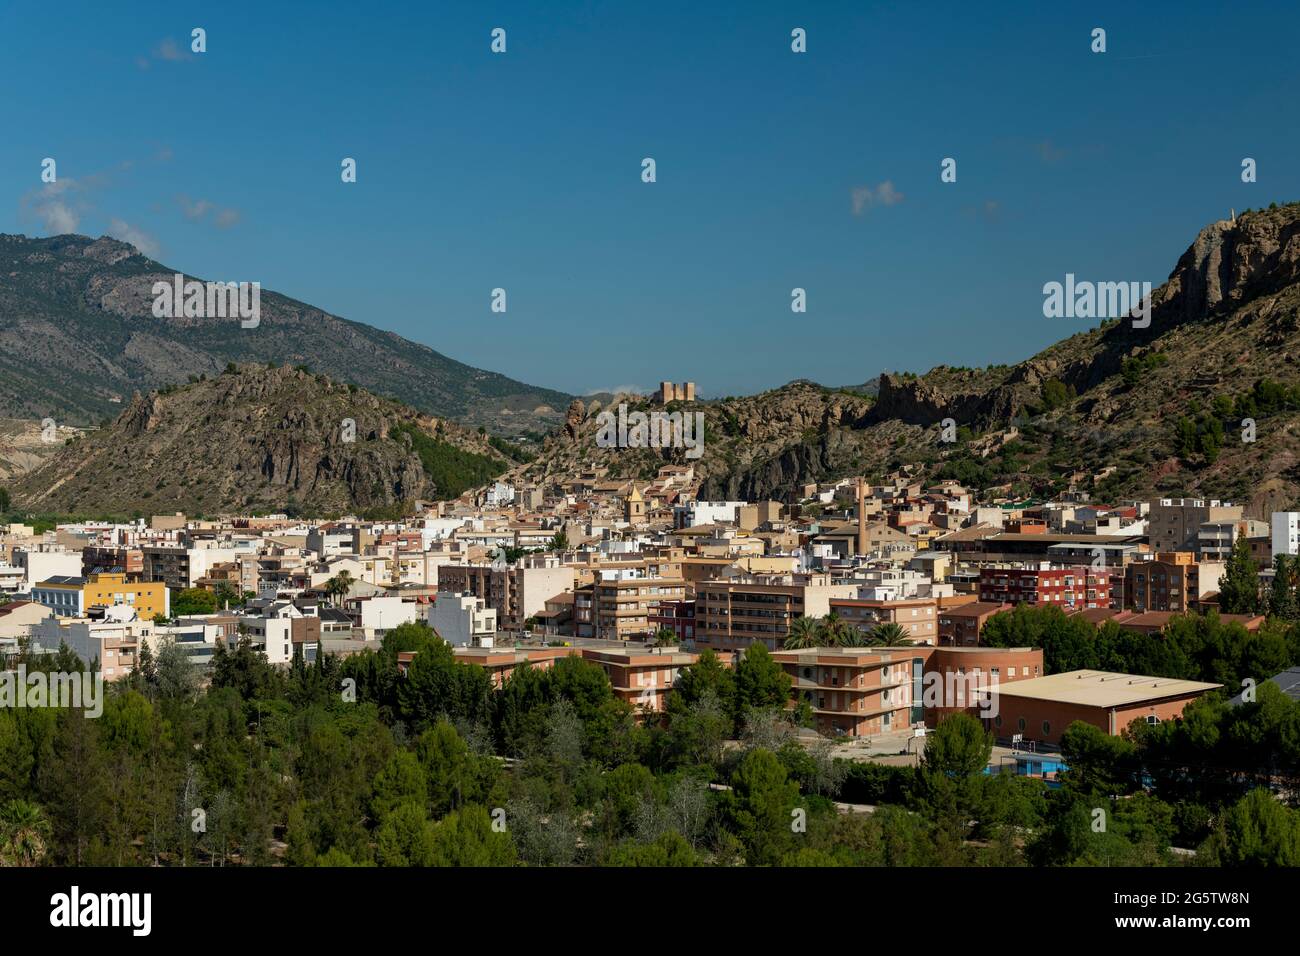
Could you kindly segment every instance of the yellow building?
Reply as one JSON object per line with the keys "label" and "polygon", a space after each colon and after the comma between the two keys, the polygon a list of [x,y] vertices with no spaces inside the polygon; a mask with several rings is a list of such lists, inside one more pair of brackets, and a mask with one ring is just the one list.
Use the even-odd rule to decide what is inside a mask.
{"label": "yellow building", "polygon": [[170,603],[168,590],[163,582],[128,583],[124,573],[100,573],[82,577],[55,576],[34,586],[32,590],[32,599],[54,611],[59,617],[87,617],[91,609],[124,605],[134,608],[140,620],[151,620],[159,614],[170,616]]}

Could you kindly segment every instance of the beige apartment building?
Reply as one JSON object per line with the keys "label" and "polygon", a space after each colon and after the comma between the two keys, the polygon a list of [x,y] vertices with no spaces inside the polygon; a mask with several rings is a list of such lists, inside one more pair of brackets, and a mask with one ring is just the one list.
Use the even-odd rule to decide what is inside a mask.
{"label": "beige apartment building", "polygon": [[574,567],[561,565],[554,557],[535,565],[522,564],[503,568],[487,564],[440,565],[437,569],[438,591],[471,595],[484,600],[487,607],[496,611],[498,628],[515,632],[523,628],[524,622],[545,609],[546,601],[560,593],[574,588],[576,573]]}
{"label": "beige apartment building", "polygon": [[684,600],[687,590],[686,582],[679,577],[664,577],[631,571],[603,571],[591,585],[576,592],[574,610],[575,632],[578,637],[590,637],[606,640],[627,640],[650,637],[657,627],[650,619],[659,603]]}
{"label": "beige apartment building", "polygon": [[934,598],[918,598],[893,600],[831,599],[829,608],[852,626],[869,635],[880,624],[896,623],[906,631],[908,639],[918,644],[936,645],[938,641],[938,601]]}
{"label": "beige apartment building", "polygon": [[1193,551],[1197,549],[1201,525],[1208,523],[1239,522],[1243,517],[1243,507],[1213,499],[1187,498],[1166,498],[1153,500],[1149,506],[1147,532],[1150,548],[1154,552]]}
{"label": "beige apartment building", "polygon": [[1226,569],[1224,561],[1198,561],[1195,554],[1185,551],[1159,553],[1151,561],[1135,561],[1126,567],[1125,594],[1127,606],[1140,611],[1174,612],[1179,613],[1195,610],[1202,597],[1218,590],[1220,580]]}
{"label": "beige apartment building", "polygon": [[790,575],[747,575],[725,580],[702,582],[697,585],[695,642],[697,647],[723,651],[742,649],[757,641],[763,642],[770,651],[780,648],[789,633],[791,622],[800,616],[821,617],[830,612],[832,599],[849,599],[856,596],[857,584],[832,584],[830,576],[822,574],[794,574]]}
{"label": "beige apartment building", "polygon": [[66,644],[88,667],[97,664],[106,681],[112,681],[133,672],[137,662],[141,641],[151,641],[155,626],[147,620],[117,621],[113,620],[95,621],[85,618],[59,618],[51,616],[40,620],[31,630],[32,641],[43,650],[53,652]]}

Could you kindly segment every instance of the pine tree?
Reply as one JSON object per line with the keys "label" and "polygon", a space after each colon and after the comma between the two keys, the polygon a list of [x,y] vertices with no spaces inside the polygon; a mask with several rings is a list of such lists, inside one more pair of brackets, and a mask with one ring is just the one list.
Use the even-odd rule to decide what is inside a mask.
{"label": "pine tree", "polygon": [[133,685],[148,698],[152,700],[155,695],[157,687],[157,667],[150,642],[146,640],[141,642],[138,663],[133,673]]}
{"label": "pine tree", "polygon": [[1239,535],[1220,582],[1220,608],[1223,613],[1240,614],[1254,614],[1259,610],[1260,602],[1258,568],[1250,553],[1249,543],[1244,535]]}
{"label": "pine tree", "polygon": [[1285,554],[1277,554],[1274,561],[1274,576],[1269,597],[1269,614],[1285,620],[1295,620],[1300,614],[1300,609],[1297,605],[1294,576],[1296,572],[1296,560]]}

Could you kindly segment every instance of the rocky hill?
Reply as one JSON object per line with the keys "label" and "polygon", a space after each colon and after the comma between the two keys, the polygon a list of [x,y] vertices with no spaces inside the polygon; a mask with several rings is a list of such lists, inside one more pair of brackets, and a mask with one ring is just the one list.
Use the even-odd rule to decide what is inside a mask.
{"label": "rocky hill", "polygon": [[461,364],[427,347],[267,290],[261,290],[261,320],[257,328],[241,328],[238,319],[154,317],[152,283],[171,280],[176,271],[144,256],[131,245],[112,239],[66,235],[43,239],[0,234],[0,416],[38,420],[48,416],[73,425],[92,424],[117,415],[133,393],[185,382],[189,376],[218,374],[230,361],[308,365],[315,371],[400,400],[426,412],[506,434],[542,431],[559,423],[570,396]]}
{"label": "rocky hill", "polygon": [[[760,395],[691,405],[706,415],[706,453],[695,463],[707,497],[790,498],[800,484],[863,473],[878,478],[904,464],[920,464],[929,477],[950,477],[1011,496],[1052,494],[1074,487],[1105,501],[1161,493],[1225,497],[1245,504],[1253,516],[1300,502],[1300,203],[1252,212],[1206,226],[1178,260],[1166,283],[1154,291],[1150,327],[1138,329],[1128,320],[1112,319],[1066,338],[1020,364],[973,369],[940,366],[923,375],[882,374],[874,399],[857,389],[829,389],[801,381]],[[518,471],[546,479],[564,476],[585,463],[603,463],[618,475],[651,475],[660,463],[684,460],[681,451],[596,448],[598,408],[572,403],[565,426],[548,439],[540,458]],[[647,411],[645,399],[620,397]]]}
{"label": "rocky hill", "polygon": [[0,481],[8,481],[37,467],[58,452],[66,441],[82,434],[83,430],[56,423],[52,429],[43,429],[41,421],[21,419],[0,419]]}
{"label": "rocky hill", "polygon": [[244,365],[192,383],[134,396],[112,424],[69,439],[52,458],[8,485],[18,509],[37,513],[109,515],[180,511],[195,515],[281,511],[318,515],[356,514],[398,514],[410,510],[417,499],[449,498],[489,480],[512,464],[476,432],[346,384],[299,369]]}

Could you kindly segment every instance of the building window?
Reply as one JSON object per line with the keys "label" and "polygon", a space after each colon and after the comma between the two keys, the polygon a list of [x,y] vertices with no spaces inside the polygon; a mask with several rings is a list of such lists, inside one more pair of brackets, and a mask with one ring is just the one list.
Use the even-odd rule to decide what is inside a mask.
{"label": "building window", "polygon": [[994,716],[994,726],[1001,729],[1002,723],[1002,716],[999,714]]}
{"label": "building window", "polygon": [[1025,718],[1021,717],[1018,720],[1017,725],[1018,731],[1023,733],[1026,727],[1026,723]]}
{"label": "building window", "polygon": [[1049,721],[1042,721],[1042,731],[1045,736],[1049,736],[1051,731]]}

